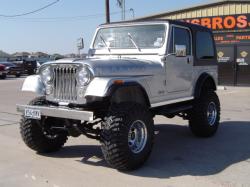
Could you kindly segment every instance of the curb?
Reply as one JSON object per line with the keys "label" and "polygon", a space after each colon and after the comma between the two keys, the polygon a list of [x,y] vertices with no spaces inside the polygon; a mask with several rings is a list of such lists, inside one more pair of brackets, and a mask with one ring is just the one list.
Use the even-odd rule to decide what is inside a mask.
{"label": "curb", "polygon": [[217,90],[226,90],[228,89],[224,86],[217,86]]}

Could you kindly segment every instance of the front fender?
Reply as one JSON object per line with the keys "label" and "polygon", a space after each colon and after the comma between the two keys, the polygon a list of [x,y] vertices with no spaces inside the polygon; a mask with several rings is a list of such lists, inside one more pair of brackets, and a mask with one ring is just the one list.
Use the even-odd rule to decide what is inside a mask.
{"label": "front fender", "polygon": [[85,93],[85,97],[87,96],[91,96],[104,97],[108,96],[110,89],[114,84],[114,81],[118,80],[122,80],[126,85],[132,82],[134,83],[135,82],[143,88],[145,89],[145,91],[147,94],[148,95],[150,94],[148,89],[147,88],[147,84],[144,77],[139,78],[136,80],[133,78],[132,80],[128,78],[120,77],[111,77],[107,78],[101,77],[97,77],[92,80]]}
{"label": "front fender", "polygon": [[106,96],[106,93],[111,85],[114,83],[112,82],[116,79],[110,78],[94,78],[91,82],[89,86],[88,86],[86,91],[85,93],[85,97],[89,96],[104,97]]}
{"label": "front fender", "polygon": [[41,80],[39,75],[31,75],[33,76],[29,76],[25,79],[21,90],[24,91],[33,92],[39,95],[45,95],[45,88]]}

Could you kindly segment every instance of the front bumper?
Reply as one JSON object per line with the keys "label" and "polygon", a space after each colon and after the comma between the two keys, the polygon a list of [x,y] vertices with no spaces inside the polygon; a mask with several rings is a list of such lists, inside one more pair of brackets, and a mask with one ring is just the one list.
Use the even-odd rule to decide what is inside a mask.
{"label": "front bumper", "polygon": [[40,110],[41,114],[41,116],[45,116],[61,118],[78,120],[87,121],[93,121],[94,119],[94,113],[90,111],[85,111],[63,107],[45,106],[41,106],[23,105],[17,105],[17,111],[18,111],[24,114],[26,108],[27,109],[31,109]]}
{"label": "front bumper", "polygon": [[17,75],[22,73],[21,70],[9,70],[7,74],[10,75]]}
{"label": "front bumper", "polygon": [[0,76],[7,75],[7,71],[0,71]]}

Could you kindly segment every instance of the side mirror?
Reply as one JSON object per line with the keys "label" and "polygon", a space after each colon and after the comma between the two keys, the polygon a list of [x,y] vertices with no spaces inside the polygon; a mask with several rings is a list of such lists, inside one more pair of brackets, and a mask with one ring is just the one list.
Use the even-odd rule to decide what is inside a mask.
{"label": "side mirror", "polygon": [[176,57],[186,57],[187,48],[186,45],[175,45],[175,53]]}
{"label": "side mirror", "polygon": [[84,48],[84,43],[83,38],[79,38],[77,41],[77,46],[78,50],[80,50]]}

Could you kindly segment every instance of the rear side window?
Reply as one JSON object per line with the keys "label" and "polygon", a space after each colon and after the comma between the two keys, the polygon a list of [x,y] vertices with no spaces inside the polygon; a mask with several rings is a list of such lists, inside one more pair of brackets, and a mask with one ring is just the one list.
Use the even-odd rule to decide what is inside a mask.
{"label": "rear side window", "polygon": [[199,59],[211,59],[215,58],[214,48],[213,41],[211,34],[208,32],[204,32],[198,31],[196,35],[196,57]]}
{"label": "rear side window", "polygon": [[175,53],[175,45],[185,45],[187,49],[187,55],[191,55],[191,40],[190,31],[186,29],[177,27],[173,27],[172,32],[171,40],[171,44],[170,48],[169,53]]}

